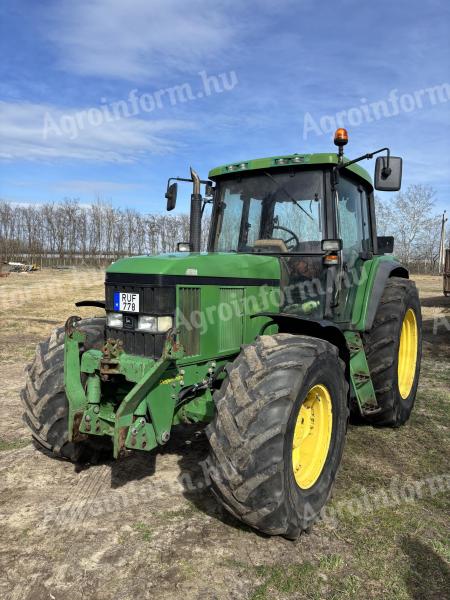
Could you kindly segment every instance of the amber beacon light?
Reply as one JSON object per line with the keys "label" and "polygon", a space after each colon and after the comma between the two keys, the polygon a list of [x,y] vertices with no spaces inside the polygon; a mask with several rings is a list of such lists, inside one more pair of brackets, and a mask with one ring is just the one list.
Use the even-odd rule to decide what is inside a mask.
{"label": "amber beacon light", "polygon": [[334,138],[334,144],[337,146],[343,146],[347,144],[348,142],[348,133],[346,129],[344,128],[339,128],[335,131]]}

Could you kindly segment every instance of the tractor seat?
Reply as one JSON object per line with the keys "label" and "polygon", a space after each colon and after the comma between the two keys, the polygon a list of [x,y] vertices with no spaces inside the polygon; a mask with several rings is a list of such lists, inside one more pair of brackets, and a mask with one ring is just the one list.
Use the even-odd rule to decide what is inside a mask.
{"label": "tractor seat", "polygon": [[281,239],[259,239],[254,242],[253,252],[258,253],[269,253],[274,252],[283,253],[287,253],[289,252],[284,241]]}

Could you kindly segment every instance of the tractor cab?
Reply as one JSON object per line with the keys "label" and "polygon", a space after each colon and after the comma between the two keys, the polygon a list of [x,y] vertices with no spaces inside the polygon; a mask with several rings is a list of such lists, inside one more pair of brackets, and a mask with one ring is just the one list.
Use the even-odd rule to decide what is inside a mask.
{"label": "tractor cab", "polygon": [[215,200],[210,231],[209,250],[213,252],[229,252],[272,255],[280,261],[280,284],[283,292],[282,309],[317,315],[323,312],[323,295],[319,294],[325,283],[323,261],[322,240],[327,237],[326,182],[323,170],[319,168],[299,169],[271,167],[260,170],[241,171],[216,178]]}
{"label": "tractor cab", "polygon": [[[341,129],[335,133],[335,143],[339,148],[339,153],[299,154],[251,160],[222,166],[209,171],[209,181],[200,181],[194,171],[193,180],[205,184],[213,206],[207,251],[272,256],[280,263],[281,311],[312,319],[332,319],[338,322],[348,322],[365,262],[375,255],[393,252],[393,238],[377,238],[372,180],[368,173],[356,163],[375,154],[387,150],[387,156],[377,159],[375,174],[377,189],[390,190],[400,189],[401,171],[401,158],[391,157],[387,147],[349,162],[343,155],[342,149],[348,139],[346,131]],[[195,242],[183,245],[185,250],[199,250]],[[198,201],[199,192],[192,197]],[[167,197],[171,196],[169,187]]]}

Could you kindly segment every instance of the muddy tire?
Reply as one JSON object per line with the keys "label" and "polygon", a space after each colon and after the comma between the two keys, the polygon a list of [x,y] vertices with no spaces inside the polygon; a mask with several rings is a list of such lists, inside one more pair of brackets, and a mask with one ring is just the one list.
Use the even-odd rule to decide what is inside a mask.
{"label": "muddy tire", "polygon": [[377,311],[372,329],[362,337],[378,403],[382,411],[363,418],[373,425],[397,427],[403,425],[409,418],[413,408],[419,380],[422,346],[422,324],[420,303],[415,283],[405,278],[392,277],[388,280]]}
{"label": "muddy tire", "polygon": [[[94,454],[105,451],[103,440],[89,440],[73,443],[68,441],[68,402],[64,388],[64,328],[57,328],[47,340],[38,344],[33,362],[26,369],[26,378],[25,385],[21,393],[22,404],[24,409],[23,418],[30,429],[35,446],[40,450],[58,457],[68,459],[75,462],[87,460]],[[86,343],[82,351],[96,347],[101,347],[104,341],[105,318],[92,318],[78,321],[78,328],[86,333]]]}
{"label": "muddy tire", "polygon": [[[243,347],[241,353],[227,368],[227,376],[222,386],[215,394],[216,414],[206,431],[210,446],[208,462],[212,492],[228,511],[243,522],[264,533],[295,539],[304,531],[309,529],[319,515],[330,494],[342,456],[348,417],[348,389],[343,362],[339,359],[336,347],[325,341],[305,336],[279,334],[271,336],[261,336],[252,344]],[[328,435],[327,444],[318,445],[322,457],[300,467],[297,459],[306,460],[296,440],[302,438],[302,444],[309,440],[311,420],[305,424],[302,415],[305,411],[319,430]],[[330,396],[323,405],[315,404],[311,391],[324,388]],[[322,407],[327,407],[331,417],[321,413]]]}

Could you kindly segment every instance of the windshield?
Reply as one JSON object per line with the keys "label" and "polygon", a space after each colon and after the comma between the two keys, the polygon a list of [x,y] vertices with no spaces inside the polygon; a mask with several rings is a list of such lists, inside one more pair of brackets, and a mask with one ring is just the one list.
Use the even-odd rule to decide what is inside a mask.
{"label": "windshield", "polygon": [[214,247],[216,251],[230,252],[305,253],[321,252],[321,241],[323,237],[323,173],[319,171],[304,171],[277,173],[261,171],[256,175],[242,176],[238,179],[219,180],[217,187],[219,206]]}

